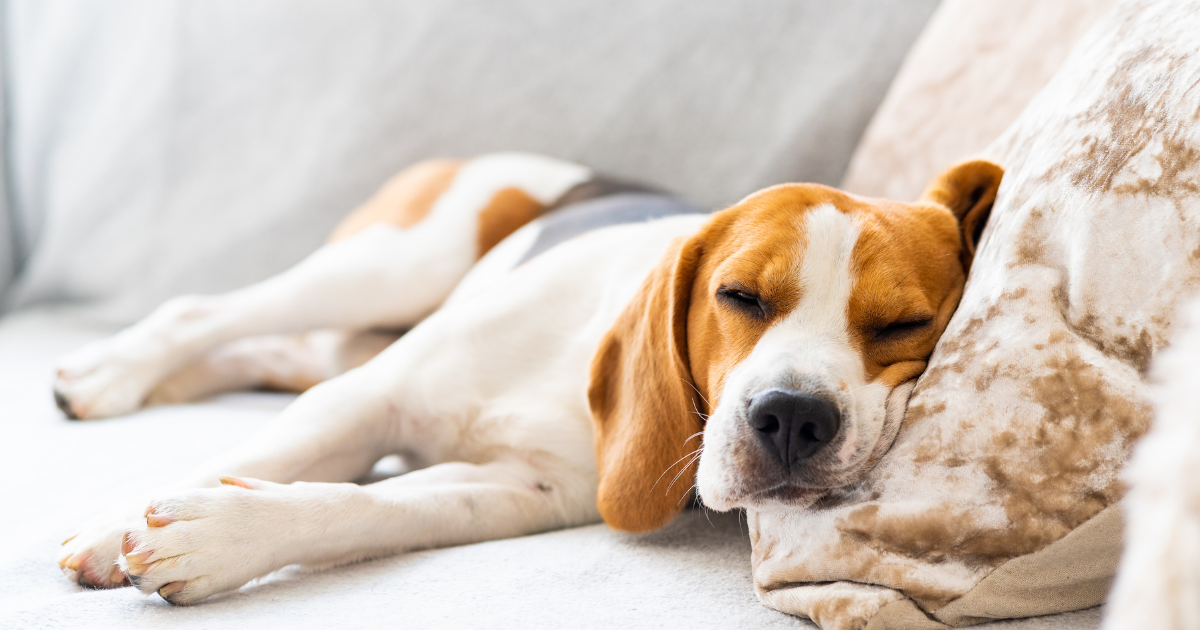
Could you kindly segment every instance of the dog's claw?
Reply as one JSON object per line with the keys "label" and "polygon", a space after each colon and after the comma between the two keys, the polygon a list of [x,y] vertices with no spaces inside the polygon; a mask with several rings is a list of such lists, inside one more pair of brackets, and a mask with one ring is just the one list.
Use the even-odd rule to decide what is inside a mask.
{"label": "dog's claw", "polygon": [[59,566],[67,570],[78,572],[88,558],[90,554],[84,553],[67,555],[59,560]]}
{"label": "dog's claw", "polygon": [[158,514],[155,507],[152,505],[147,507],[144,514],[146,521],[148,527],[163,527],[175,521],[175,518],[169,515],[162,515]]}
{"label": "dog's claw", "polygon": [[75,420],[79,420],[80,418],[72,409],[69,399],[59,390],[56,387],[53,391],[54,399],[57,407],[65,414],[68,419]]}
{"label": "dog's claw", "polygon": [[129,581],[124,571],[118,566],[112,570],[108,580],[114,584],[122,586],[129,585]]}
{"label": "dog's claw", "polygon": [[158,589],[158,594],[164,599],[171,603],[176,603],[171,600],[172,596],[181,591],[186,587],[186,582],[182,581],[177,581],[175,582],[171,582]]}
{"label": "dog's claw", "polygon": [[255,489],[246,481],[235,477],[225,476],[219,478],[220,483],[224,485],[234,486],[252,490]]}
{"label": "dog's claw", "polygon": [[151,514],[146,517],[146,522],[148,527],[164,527],[175,521],[174,518],[168,515]]}
{"label": "dog's claw", "polygon": [[148,559],[153,555],[153,551],[145,551],[143,552],[126,554],[126,561],[131,566],[145,564]]}

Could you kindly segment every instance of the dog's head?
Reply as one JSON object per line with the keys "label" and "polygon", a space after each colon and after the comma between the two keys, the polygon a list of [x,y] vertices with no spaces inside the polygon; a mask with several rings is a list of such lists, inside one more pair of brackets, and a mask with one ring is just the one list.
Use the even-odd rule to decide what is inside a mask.
{"label": "dog's head", "polygon": [[915,204],[860,198],[824,186],[791,184],[766,189],[715,215],[696,235],[674,244],[604,338],[593,361],[588,396],[596,426],[600,513],[611,526],[628,530],[647,530],[666,524],[680,509],[694,482],[703,502],[714,509],[806,507],[828,490],[855,482],[891,444],[901,415],[887,412],[892,391],[918,377],[959,301],[969,265],[1004,171],[994,163],[974,161],[955,166],[937,178]]}

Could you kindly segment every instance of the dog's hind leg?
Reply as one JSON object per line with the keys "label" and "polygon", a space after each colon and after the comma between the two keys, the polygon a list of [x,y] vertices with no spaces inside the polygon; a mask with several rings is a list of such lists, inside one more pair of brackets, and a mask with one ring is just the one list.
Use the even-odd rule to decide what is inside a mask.
{"label": "dog's hind leg", "polygon": [[521,154],[495,154],[460,163],[440,162],[421,164],[396,178],[334,231],[332,241],[287,272],[243,289],[218,296],[186,296],[171,300],[141,322],[111,338],[87,346],[61,360],[54,386],[56,401],[69,417],[92,418],[117,415],[135,410],[164,378],[226,343],[253,336],[298,333],[325,328],[358,331],[373,328],[405,328],[414,325],[443,302],[483,253],[549,206],[567,190],[591,177],[587,168],[546,158]]}
{"label": "dog's hind leg", "polygon": [[327,329],[292,335],[270,335],[244,338],[221,346],[163,379],[146,397],[145,405],[156,405],[184,403],[227,392],[254,389],[301,393],[321,382],[335,377],[366,362],[399,338],[400,332],[377,330],[358,332]]}

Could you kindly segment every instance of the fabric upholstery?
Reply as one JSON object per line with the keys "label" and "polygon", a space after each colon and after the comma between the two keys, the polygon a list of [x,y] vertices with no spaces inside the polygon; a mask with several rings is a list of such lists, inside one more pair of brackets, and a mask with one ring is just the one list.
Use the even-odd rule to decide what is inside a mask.
{"label": "fabric upholstery", "polygon": [[[986,153],[1007,169],[958,309],[914,391],[900,432],[891,450],[858,486],[839,491],[809,511],[748,515],[755,542],[755,580],[765,603],[804,615],[821,603],[805,593],[844,581],[892,589],[892,599],[864,589],[827,627],[854,627],[884,611],[919,610],[933,621],[958,625],[997,615],[1040,613],[1099,604],[1116,565],[1121,530],[1113,508],[1123,492],[1118,476],[1133,442],[1148,428],[1150,413],[1145,372],[1151,358],[1166,342],[1179,301],[1200,288],[1200,128],[1195,123],[1200,105],[1200,4],[1197,0],[1123,1],[1083,39],[1051,82]],[[1012,606],[1013,573],[1025,583],[1027,600]],[[1041,552],[1053,557],[1059,583],[1035,557]],[[907,627],[907,622],[884,622],[882,627]]]}
{"label": "fabric upholstery", "polygon": [[979,154],[1011,124],[1040,89],[1044,87],[1088,28],[1114,4],[1114,0],[947,0],[940,5],[908,55],[855,152],[841,187],[858,194],[908,201],[916,199],[930,180],[948,166]]}
{"label": "fabric upholstery", "polygon": [[542,1],[315,0],[10,0],[5,34],[10,55],[11,155],[15,199],[25,240],[33,246],[10,304],[18,307],[54,301],[93,301],[97,315],[127,323],[177,293],[225,291],[279,272],[318,246],[336,222],[396,171],[420,159],[523,149],[584,163],[612,175],[660,185],[706,207],[725,205],[760,187],[794,179],[837,184],[860,135],[905,53],[936,4],[936,0],[758,0],[734,3],[686,0]]}

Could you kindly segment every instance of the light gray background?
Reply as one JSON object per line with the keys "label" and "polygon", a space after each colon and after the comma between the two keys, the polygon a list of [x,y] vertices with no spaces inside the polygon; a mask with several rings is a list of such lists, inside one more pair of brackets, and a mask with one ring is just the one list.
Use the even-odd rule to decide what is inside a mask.
{"label": "light gray background", "polygon": [[762,186],[787,181],[838,182],[864,126],[937,0],[604,0],[441,0],[10,0],[4,26],[10,132],[8,150],[21,276],[8,299],[10,307],[68,301],[92,304],[91,313],[119,322],[130,322],[173,294],[227,290],[283,270],[316,247],[335,223],[391,174],[421,158],[517,149],[540,152],[665,186],[704,206],[723,206]]}

